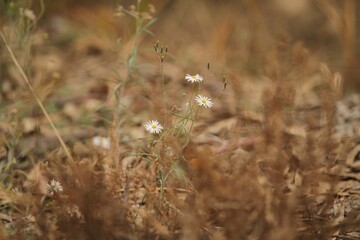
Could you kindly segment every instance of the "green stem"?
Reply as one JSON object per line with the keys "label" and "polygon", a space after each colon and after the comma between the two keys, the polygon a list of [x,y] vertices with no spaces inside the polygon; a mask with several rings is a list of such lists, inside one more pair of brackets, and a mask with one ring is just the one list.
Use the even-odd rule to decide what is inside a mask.
{"label": "green stem", "polygon": [[196,119],[198,112],[200,108],[201,107],[197,107],[195,114],[192,120],[191,126],[190,126],[189,130],[188,134],[189,132],[189,139],[190,137],[191,131],[193,127],[193,125]]}
{"label": "green stem", "polygon": [[192,118],[192,122],[190,127],[188,133],[186,140],[186,141],[182,147],[183,150],[188,144],[190,142],[191,132],[192,129],[197,116],[198,112],[200,108],[201,107],[197,107],[194,117]]}

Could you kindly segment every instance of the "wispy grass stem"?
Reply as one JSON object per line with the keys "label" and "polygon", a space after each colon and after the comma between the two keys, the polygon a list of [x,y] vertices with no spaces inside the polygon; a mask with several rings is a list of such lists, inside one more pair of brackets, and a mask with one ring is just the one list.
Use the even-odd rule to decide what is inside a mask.
{"label": "wispy grass stem", "polygon": [[0,31],[0,35],[4,43],[4,45],[7,50],[8,51],[11,58],[26,84],[30,90],[40,108],[51,126],[66,155],[70,163],[73,163],[73,159],[71,154],[62,138],[46,110],[40,99],[31,84],[28,78],[23,69],[20,65],[14,54],[12,50],[8,44],[4,35],[2,31]]}

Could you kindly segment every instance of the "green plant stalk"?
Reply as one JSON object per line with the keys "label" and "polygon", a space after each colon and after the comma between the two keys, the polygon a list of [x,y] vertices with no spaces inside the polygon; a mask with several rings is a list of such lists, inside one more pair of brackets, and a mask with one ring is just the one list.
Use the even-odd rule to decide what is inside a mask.
{"label": "green plant stalk", "polygon": [[73,159],[71,154],[62,138],[46,110],[39,97],[38,97],[29,80],[23,69],[18,62],[7,42],[4,35],[2,31],[0,31],[0,35],[4,43],[5,47],[9,53],[11,58],[19,72],[25,82],[30,90],[35,99],[46,118],[51,126],[57,138],[65,152],[69,161],[72,165]]}
{"label": "green plant stalk", "polygon": [[200,87],[200,83],[194,83],[193,86],[193,90],[190,97],[189,102],[189,113],[192,118],[190,119],[194,119],[193,114],[192,116],[193,110],[193,106],[192,101],[195,95],[196,96],[198,94]]}
{"label": "green plant stalk", "polygon": [[192,120],[188,133],[187,131],[187,136],[186,141],[182,147],[183,150],[186,146],[187,146],[190,141],[191,135],[191,131],[193,127],[194,123],[196,120],[198,112],[200,108],[201,107],[197,107],[196,111],[192,119],[190,120]]}
{"label": "green plant stalk", "polygon": [[191,123],[188,134],[189,135],[189,139],[190,137],[191,131],[193,127],[195,121],[197,117],[198,112],[200,108],[201,107],[197,107],[196,111]]}
{"label": "green plant stalk", "polygon": [[[128,84],[135,69],[137,64],[138,48],[139,43],[142,32],[146,31],[146,29],[150,24],[145,24],[143,27],[143,22],[141,18],[141,17],[135,15],[128,11],[125,11],[126,13],[135,18],[135,27],[134,44],[133,44],[131,56],[129,58],[127,66],[128,70],[128,74],[127,74],[126,78],[121,87],[120,96],[120,100],[123,96],[127,85]],[[140,12],[141,2],[141,0],[138,0],[136,8],[138,12]]]}

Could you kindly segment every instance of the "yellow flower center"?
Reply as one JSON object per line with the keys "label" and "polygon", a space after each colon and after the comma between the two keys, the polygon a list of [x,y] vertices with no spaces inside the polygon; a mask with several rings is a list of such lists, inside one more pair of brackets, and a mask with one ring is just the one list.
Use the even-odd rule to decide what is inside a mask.
{"label": "yellow flower center", "polygon": [[156,125],[152,125],[151,128],[156,129]]}
{"label": "yellow flower center", "polygon": [[200,101],[205,104],[207,102],[205,101],[207,100],[203,99]]}
{"label": "yellow flower center", "polygon": [[195,79],[196,79],[196,75],[191,76]]}

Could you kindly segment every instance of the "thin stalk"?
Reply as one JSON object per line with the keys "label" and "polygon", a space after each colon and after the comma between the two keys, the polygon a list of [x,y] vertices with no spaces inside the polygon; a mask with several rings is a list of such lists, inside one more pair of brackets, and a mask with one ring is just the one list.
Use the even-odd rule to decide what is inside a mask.
{"label": "thin stalk", "polygon": [[189,129],[189,139],[190,137],[191,131],[193,127],[193,125],[196,119],[198,112],[200,108],[201,107],[197,107],[194,117],[193,117],[191,125]]}
{"label": "thin stalk", "polygon": [[201,107],[197,107],[196,111],[193,118],[192,119],[192,120],[188,133],[186,141],[182,147],[183,150],[188,144],[190,140],[191,135],[191,131],[193,127],[195,121],[199,110],[200,108]]}
{"label": "thin stalk", "polygon": [[[135,15],[133,15],[129,12],[125,11],[129,14],[132,15],[135,19],[135,33],[133,43],[132,52],[127,65],[127,75],[125,80],[124,81],[120,91],[120,98],[119,96],[120,102],[123,97],[126,88],[135,70],[137,63],[138,50],[138,46],[140,41],[140,37],[143,29],[142,26],[142,21],[140,17]],[[137,12],[140,12],[140,8],[141,0],[138,0],[136,10],[137,8]]]}
{"label": "thin stalk", "polygon": [[[189,113],[191,117],[191,119],[193,119],[194,121],[195,117],[193,115],[193,101],[194,95],[195,97],[198,93],[200,88],[200,83],[194,83],[193,86],[193,90],[190,97],[189,102]],[[186,124],[188,122],[187,120]]]}
{"label": "thin stalk", "polygon": [[57,138],[65,152],[67,156],[70,163],[73,163],[73,159],[71,154],[64,142],[53,122],[50,117],[41,101],[37,95],[30,82],[22,67],[21,67],[11,49],[8,44],[2,31],[0,31],[0,35],[9,54],[11,58],[19,72],[23,79],[26,83],[40,108],[51,126]]}

